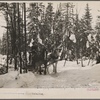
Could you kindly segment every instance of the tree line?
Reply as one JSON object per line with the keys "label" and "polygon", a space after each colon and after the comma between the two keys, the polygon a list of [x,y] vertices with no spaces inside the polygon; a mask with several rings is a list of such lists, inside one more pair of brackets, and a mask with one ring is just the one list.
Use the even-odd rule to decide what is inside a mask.
{"label": "tree line", "polygon": [[[91,11],[88,4],[86,4],[85,12],[81,18],[79,18],[79,14],[73,3],[60,3],[57,5],[56,12],[54,9],[53,3],[48,3],[47,6],[45,4],[41,3],[28,3],[30,4],[22,3],[1,3],[0,1],[0,12],[3,13],[4,17],[6,21],[6,26],[3,27],[7,30],[6,31],[3,35],[2,39],[0,41],[0,53],[4,55],[6,54],[8,59],[10,57],[14,58],[15,63],[15,71],[17,68],[17,57],[19,54],[20,60],[20,73],[22,73],[22,65],[21,52],[25,53],[24,54],[25,60],[27,62],[27,51],[29,51],[29,47],[30,43],[32,40],[40,38],[42,42],[46,47],[48,52],[50,52],[57,48],[61,48],[62,52],[61,59],[65,59],[67,54],[67,59],[73,60],[77,60],[77,64],[79,63],[78,59],[81,59],[81,63],[84,67],[82,59],[84,56],[90,58],[88,59],[94,58],[97,51],[99,51],[100,42],[100,33],[99,35],[100,29],[100,25],[99,20],[97,23],[94,30],[92,27],[92,18]],[[88,38],[90,35],[91,41]],[[96,35],[95,37],[94,39],[94,35]],[[7,63],[8,65],[8,61],[7,59]],[[25,66],[27,66],[26,62]],[[74,37],[75,39],[72,38]]]}

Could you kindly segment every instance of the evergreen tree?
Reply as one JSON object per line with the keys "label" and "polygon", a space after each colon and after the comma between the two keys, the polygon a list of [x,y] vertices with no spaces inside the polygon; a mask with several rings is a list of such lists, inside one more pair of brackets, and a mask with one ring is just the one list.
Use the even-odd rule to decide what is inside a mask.
{"label": "evergreen tree", "polygon": [[38,5],[40,4],[36,3],[31,3],[29,6],[28,12],[29,10],[28,20],[29,18],[28,27],[29,35],[29,39],[30,41],[33,37],[33,41],[37,36],[39,27],[39,21],[38,17],[40,16],[39,6]]}
{"label": "evergreen tree", "polygon": [[96,33],[96,44],[99,50],[100,48],[100,17],[98,16],[97,22],[95,27]]}
{"label": "evergreen tree", "polygon": [[[92,28],[91,24],[92,18],[89,7],[88,3],[86,6],[85,12],[86,11],[84,16],[83,17],[84,22],[86,30],[90,32]],[[89,34],[89,33],[88,32],[88,34]]]}
{"label": "evergreen tree", "polygon": [[[49,35],[49,33],[51,34],[53,29],[53,15],[54,15],[54,12],[53,12],[53,6],[52,6],[52,3],[48,3],[48,5],[46,9],[46,13],[45,13],[45,23],[48,26],[48,30],[50,30],[48,31],[49,33],[48,34]],[[50,31],[50,32],[49,32]]]}
{"label": "evergreen tree", "polygon": [[88,40],[87,36],[90,34],[91,34],[92,29],[91,20],[92,22],[92,17],[90,11],[88,3],[86,6],[85,13],[82,19],[81,18],[80,27],[80,34],[81,32],[80,41],[82,46],[81,50],[83,55],[85,55],[85,52],[87,48],[86,49],[86,44]]}
{"label": "evergreen tree", "polygon": [[55,44],[54,47],[56,47],[56,48],[61,45],[61,44],[63,37],[63,20],[61,14],[62,16],[60,6],[60,4],[55,14],[54,15],[53,28],[53,38],[52,42],[53,40]]}
{"label": "evergreen tree", "polygon": [[48,3],[45,14],[45,20],[44,24],[45,28],[44,27],[45,31],[44,34],[45,32],[45,42],[46,40],[45,44],[48,50],[52,50],[54,43],[55,42],[51,40],[55,39],[53,37],[54,32],[53,28],[53,24],[54,16],[53,7],[52,3]]}

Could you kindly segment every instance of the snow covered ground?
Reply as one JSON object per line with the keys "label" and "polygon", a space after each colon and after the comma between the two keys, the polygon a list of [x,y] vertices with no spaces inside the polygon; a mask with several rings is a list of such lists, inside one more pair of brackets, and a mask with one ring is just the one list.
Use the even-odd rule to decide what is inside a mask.
{"label": "snow covered ground", "polygon": [[[77,88],[84,87],[82,88],[89,87],[100,87],[100,64],[95,64],[95,60],[93,63],[91,61],[88,67],[87,63],[88,65],[88,60],[85,60],[84,63],[85,67],[81,67],[81,66],[79,63],[77,66],[76,61],[66,61],[66,65],[64,66],[63,66],[65,61],[60,61],[58,62],[57,71],[59,73],[55,74],[52,71],[52,66],[49,67],[49,71],[50,73],[46,75],[41,75],[35,74],[31,72],[20,74],[19,75],[19,71],[17,71],[9,70],[9,73],[1,75],[0,76],[0,87],[3,88]],[[94,63],[95,65],[92,64]]]}
{"label": "snow covered ground", "polygon": [[[7,56],[5,55],[1,55],[0,53],[0,64],[3,65],[7,64],[6,63],[6,60]],[[0,66],[0,67],[1,68],[3,66]]]}

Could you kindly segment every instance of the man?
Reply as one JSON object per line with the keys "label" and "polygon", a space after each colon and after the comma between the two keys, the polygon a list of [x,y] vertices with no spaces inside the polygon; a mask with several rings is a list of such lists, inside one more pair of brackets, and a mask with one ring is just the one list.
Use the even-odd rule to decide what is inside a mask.
{"label": "man", "polygon": [[32,54],[32,64],[35,70],[36,56],[37,58],[38,48],[38,42],[39,41],[35,40],[34,41],[32,44],[31,50]]}
{"label": "man", "polygon": [[96,63],[96,64],[100,63],[100,52],[97,52]]}
{"label": "man", "polygon": [[39,41],[35,40],[34,41],[32,44],[31,50],[33,54],[37,53],[38,49],[38,42]]}

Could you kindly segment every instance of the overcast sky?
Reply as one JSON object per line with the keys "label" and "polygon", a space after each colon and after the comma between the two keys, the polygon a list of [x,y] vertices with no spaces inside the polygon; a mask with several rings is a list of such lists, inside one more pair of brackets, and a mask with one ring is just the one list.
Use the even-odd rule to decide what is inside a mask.
{"label": "overcast sky", "polygon": [[[92,15],[92,18],[93,18],[92,24],[94,27],[95,23],[96,23],[97,17],[98,15],[100,15],[100,12],[98,10],[100,10],[100,1],[70,1],[71,2],[75,5],[75,8],[77,8],[78,9],[79,17],[81,18],[85,11],[86,5],[88,3],[89,4],[89,7],[92,10],[90,11]],[[5,20],[4,19],[3,15],[0,13],[0,38],[2,37],[3,34],[6,30],[2,26],[5,26],[6,24]],[[55,1],[52,1],[53,5],[55,11],[57,7],[57,4],[59,4],[59,3],[64,3],[64,2],[66,3],[69,2],[69,1],[61,1],[61,2],[60,1],[56,1],[56,2]],[[46,5],[47,5],[48,2],[45,2],[45,1],[42,2]],[[29,2],[26,2],[26,3],[29,3]],[[8,2],[8,1],[7,1]],[[30,2],[31,2],[31,1]]]}

